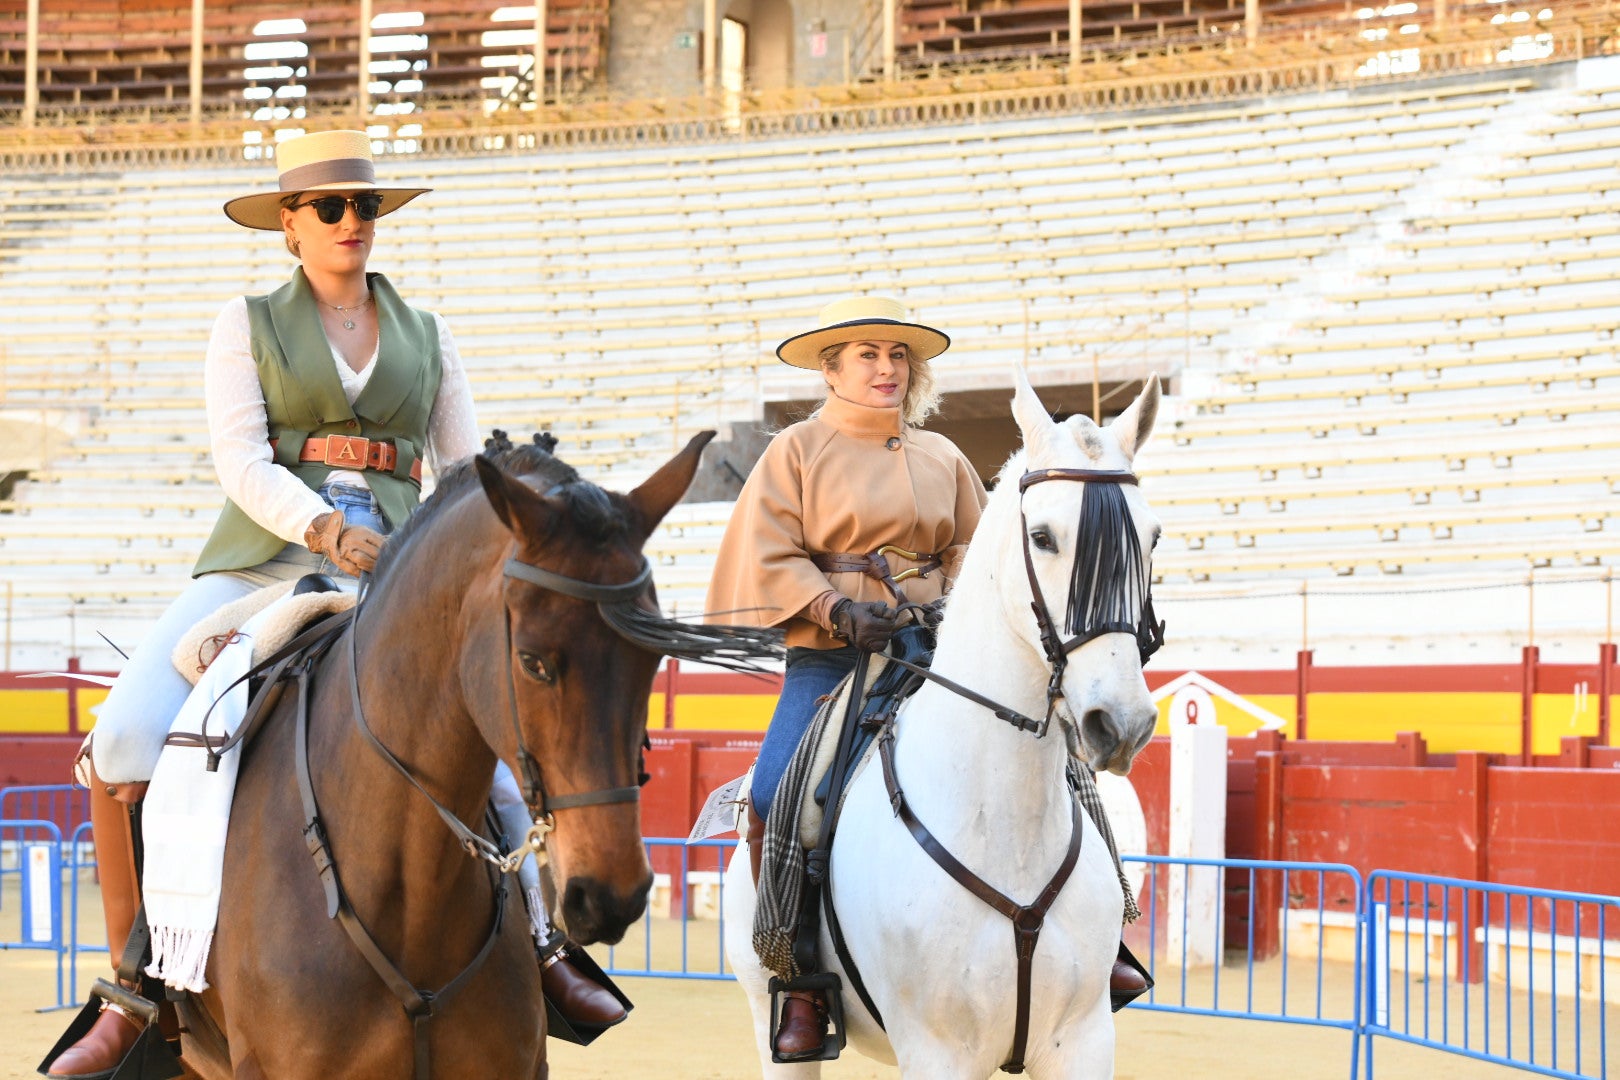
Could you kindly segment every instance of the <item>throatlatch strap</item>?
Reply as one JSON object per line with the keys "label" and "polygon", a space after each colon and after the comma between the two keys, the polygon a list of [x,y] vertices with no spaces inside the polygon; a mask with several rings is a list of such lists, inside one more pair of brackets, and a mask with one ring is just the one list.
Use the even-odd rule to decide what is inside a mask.
{"label": "throatlatch strap", "polygon": [[1083,836],[1077,800],[1069,799],[1071,814],[1071,837],[1067,852],[1061,865],[1034,902],[1028,905],[1020,905],[986,883],[953,856],[914,815],[900,786],[893,760],[893,739],[880,741],[885,781],[891,801],[904,824],[925,852],[954,880],[1012,922],[1017,960],[1017,993],[1013,1042],[1010,1055],[1000,1068],[1007,1073],[1022,1073],[1028,1035],[1033,956],[1046,915],[1076,866]]}

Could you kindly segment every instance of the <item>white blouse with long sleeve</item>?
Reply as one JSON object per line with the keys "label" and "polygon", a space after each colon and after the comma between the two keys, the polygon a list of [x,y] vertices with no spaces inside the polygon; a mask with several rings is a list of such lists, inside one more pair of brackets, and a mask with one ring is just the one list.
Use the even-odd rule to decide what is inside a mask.
{"label": "white blouse with long sleeve", "polygon": [[[331,508],[293,473],[273,463],[265,401],[251,349],[249,320],[244,297],[229,300],[214,324],[205,360],[204,391],[212,454],[218,477],[225,494],[261,526],[290,542],[301,542],[311,521]],[[451,333],[443,319],[435,313],[441,352],[441,380],[430,414],[425,463],[434,473],[481,450],[469,384]],[[333,348],[332,358],[349,404],[353,405],[375,369],[376,349],[361,372],[355,373]],[[335,470],[347,485],[367,486],[364,471]]]}

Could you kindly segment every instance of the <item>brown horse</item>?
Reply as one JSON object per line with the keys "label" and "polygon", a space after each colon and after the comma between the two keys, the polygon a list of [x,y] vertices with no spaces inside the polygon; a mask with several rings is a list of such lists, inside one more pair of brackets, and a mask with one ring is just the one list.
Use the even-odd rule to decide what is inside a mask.
{"label": "brown horse", "polygon": [[[497,757],[511,765],[537,813],[555,820],[546,844],[565,926],[580,942],[616,941],[643,912],[652,877],[641,841],[636,788],[660,624],[670,639],[688,632],[658,619],[648,583],[639,601],[624,602],[648,569],[641,546],[686,489],[712,432],[704,432],[629,496],[604,492],[537,445],[504,449],[447,472],[434,495],[387,544],[352,624],[312,667],[307,746],[310,778],[344,899],[386,960],[413,987],[438,992],[471,969],[454,991],[421,1000],[422,1031],[332,914],[305,835],[305,815],[295,775],[297,693],[285,693],[242,764],[230,821],[220,914],[208,967],[211,990],[183,1004],[185,1063],[203,1077],[294,1078],[543,1077],[545,1028],[540,976],[518,889],[503,889],[490,861],[472,858],[425,793],[466,823],[481,821]],[[419,791],[371,744],[354,714],[358,702],[367,727],[426,791]]]}

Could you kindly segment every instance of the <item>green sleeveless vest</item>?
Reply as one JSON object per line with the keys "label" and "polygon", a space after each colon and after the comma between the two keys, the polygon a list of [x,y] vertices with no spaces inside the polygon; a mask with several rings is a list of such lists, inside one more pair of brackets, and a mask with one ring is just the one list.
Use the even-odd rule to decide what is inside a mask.
{"label": "green sleeveless vest", "polygon": [[[278,440],[273,459],[315,490],[333,469],[322,462],[300,463],[297,455],[307,438],[338,434],[393,441],[398,461],[392,473],[366,469],[365,478],[390,525],[397,528],[418,505],[421,487],[410,479],[410,470],[425,449],[430,414],[441,380],[441,358],[436,324],[431,314],[407,307],[381,273],[367,275],[381,330],[376,368],[352,407],[346,399],[308,282],[300,266],[290,282],[269,295],[246,298],[252,352],[264,395],[270,438]],[[260,525],[229,499],[193,569],[193,577],[213,571],[250,568],[268,560],[285,546],[285,540]]]}

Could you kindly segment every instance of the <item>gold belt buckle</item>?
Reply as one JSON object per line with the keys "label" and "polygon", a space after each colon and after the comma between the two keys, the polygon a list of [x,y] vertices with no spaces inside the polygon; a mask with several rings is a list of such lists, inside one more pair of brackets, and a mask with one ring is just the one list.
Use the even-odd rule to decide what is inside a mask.
{"label": "gold belt buckle", "polygon": [[[909,551],[895,545],[885,545],[876,550],[879,556],[896,555],[915,562],[925,561],[922,554]],[[920,577],[923,572],[921,567],[912,567],[891,578],[896,584],[912,578]]]}
{"label": "gold belt buckle", "polygon": [[333,435],[327,437],[323,462],[326,466],[365,469],[367,462],[368,439],[360,437]]}

